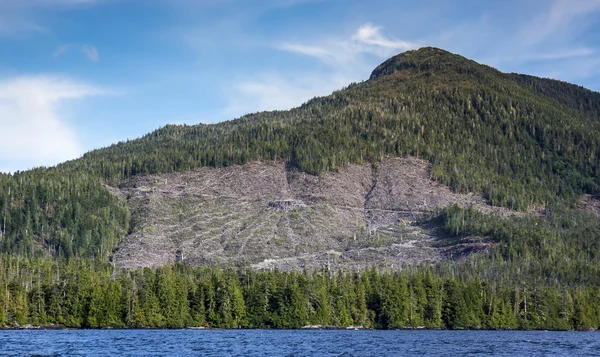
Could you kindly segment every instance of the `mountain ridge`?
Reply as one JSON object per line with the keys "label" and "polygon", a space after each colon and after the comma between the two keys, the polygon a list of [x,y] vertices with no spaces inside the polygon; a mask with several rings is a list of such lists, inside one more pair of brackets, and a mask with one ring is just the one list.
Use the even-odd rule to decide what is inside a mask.
{"label": "mountain ridge", "polygon": [[105,184],[120,188],[137,177],[192,171],[206,166],[220,168],[252,162],[283,160],[289,173],[300,172],[315,176],[340,170],[349,165],[374,165],[394,157],[416,157],[432,164],[427,179],[447,185],[457,194],[476,193],[493,205],[521,211],[566,202],[567,206],[576,204],[582,194],[598,194],[600,183],[598,172],[600,151],[600,94],[570,84],[523,75],[507,74],[443,50],[430,47],[394,56],[377,67],[369,80],[351,85],[328,96],[315,98],[292,110],[255,113],[219,124],[184,126],[168,125],[142,137],[86,153],[82,158],[52,167],[0,176],[0,215],[8,221],[3,227],[1,250],[15,254],[32,255],[47,253],[53,256],[70,257],[75,256],[108,258],[117,245],[133,228],[131,208],[122,198],[109,194]]}

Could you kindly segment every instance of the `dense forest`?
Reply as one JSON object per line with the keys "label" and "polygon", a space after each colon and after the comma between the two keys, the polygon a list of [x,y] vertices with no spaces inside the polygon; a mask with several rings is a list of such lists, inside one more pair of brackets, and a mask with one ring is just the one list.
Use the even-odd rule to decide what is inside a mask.
{"label": "dense forest", "polygon": [[3,256],[0,277],[0,323],[17,327],[25,324],[96,328],[110,327],[161,328],[205,327],[224,328],[301,328],[307,326],[358,327],[369,328],[528,329],[590,330],[600,326],[599,287],[585,287],[543,286],[514,283],[507,285],[484,281],[477,277],[463,278],[456,276],[441,277],[425,267],[407,271],[379,273],[374,270],[357,273],[331,272],[263,272],[220,270],[212,268],[192,268],[183,265],[167,266],[154,270],[116,270],[107,265],[93,266],[87,261],[75,259],[66,264],[40,260],[23,260]]}
{"label": "dense forest", "polygon": [[197,326],[223,328],[299,328],[308,326],[387,328],[512,329],[537,329],[586,330],[600,328],[600,260],[596,237],[600,232],[600,223],[597,218],[572,211],[556,213],[546,220],[526,216],[509,225],[504,217],[492,219],[471,209],[462,210],[454,205],[435,217],[453,239],[475,234],[490,234],[497,245],[485,253],[472,255],[460,262],[449,262],[435,266],[406,266],[399,271],[380,271],[370,268],[354,273],[340,271],[262,272],[201,267],[195,268],[180,264],[157,269],[121,270],[98,260],[74,258],[69,260],[29,259],[3,254],[0,259],[0,325],[15,326],[28,324],[94,328],[105,327],[143,327],[176,328]]}
{"label": "dense forest", "polygon": [[[214,125],[168,125],[145,136],[87,153],[82,158],[51,167],[0,175],[0,293],[0,323],[59,324],[76,327],[171,327],[194,326],[233,327],[300,327],[306,325],[324,325],[390,328],[425,326],[435,328],[534,328],[579,329],[598,328],[600,321],[600,224],[597,218],[574,209],[582,194],[600,194],[600,94],[568,83],[524,75],[505,73],[433,47],[396,55],[376,68],[368,81],[353,84],[326,97],[316,98],[292,110],[257,113]],[[285,159],[290,169],[317,175],[352,163],[377,162],[386,157],[411,155],[431,161],[431,178],[461,192],[481,192],[492,204],[526,212],[543,206],[543,214],[510,219],[484,215],[468,208],[450,207],[430,219],[444,227],[449,237],[438,244],[448,244],[472,236],[485,237],[491,245],[481,254],[433,267],[406,267],[400,272],[257,272],[193,268],[180,265],[155,270],[121,271],[109,265],[109,257],[121,239],[130,231],[130,212],[123,199],[111,194],[111,186],[118,186],[137,175],[187,171],[204,166],[218,167],[258,160]]]}

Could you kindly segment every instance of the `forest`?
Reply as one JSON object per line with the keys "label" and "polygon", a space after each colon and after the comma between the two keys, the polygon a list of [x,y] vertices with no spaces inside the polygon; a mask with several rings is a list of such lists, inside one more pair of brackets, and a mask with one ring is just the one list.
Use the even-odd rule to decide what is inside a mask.
{"label": "forest", "polygon": [[[81,158],[54,166],[0,175],[0,239],[1,265],[0,324],[58,324],[71,327],[301,327],[307,325],[358,326],[378,328],[428,327],[433,328],[511,328],[578,329],[598,328],[600,312],[598,305],[600,277],[600,226],[598,218],[576,209],[581,196],[600,194],[600,94],[568,83],[525,75],[504,73],[439,49],[427,48],[398,55],[377,66],[369,80],[352,84],[326,97],[315,98],[289,111],[260,112],[214,125],[168,125],[142,137],[89,152]],[[482,193],[489,203],[526,213],[515,220],[487,215],[453,206],[432,217],[456,242],[468,236],[483,236],[493,244],[484,253],[432,267],[404,267],[400,272],[261,272],[176,265],[155,270],[123,271],[108,262],[117,245],[130,231],[131,216],[124,199],[111,194],[111,187],[120,186],[137,175],[188,171],[203,166],[218,167],[258,160],[284,159],[290,169],[317,175],[354,163],[376,162],[390,156],[415,156],[432,162],[431,178],[461,193]]]}
{"label": "forest", "polygon": [[31,324],[35,326],[61,326],[75,328],[173,328],[196,327],[223,328],[259,328],[346,327],[396,329],[404,328],[457,329],[528,329],[583,330],[598,329],[600,322],[600,287],[539,286],[526,283],[505,285],[484,281],[477,277],[441,276],[426,268],[415,268],[401,272],[378,272],[374,269],[359,273],[318,271],[308,272],[263,272],[224,270],[212,268],[193,268],[183,265],[167,266],[154,270],[118,270],[108,265],[94,265],[76,258],[65,264],[40,260],[23,260],[3,256],[0,280],[0,324],[15,327]]}
{"label": "forest", "polygon": [[67,259],[25,258],[3,254],[0,258],[0,325],[13,326],[27,325],[44,326],[52,325],[81,328],[175,328],[192,327],[233,328],[298,328],[313,326],[346,328],[350,326],[366,328],[532,329],[587,330],[600,328],[600,259],[596,240],[589,238],[600,234],[600,223],[596,217],[575,212],[558,212],[546,220],[526,216],[509,225],[505,218],[492,219],[473,210],[452,206],[432,219],[438,221],[455,240],[470,234],[489,234],[497,245],[485,253],[472,255],[459,262],[449,262],[434,266],[405,266],[399,271],[379,271],[371,267],[359,272],[331,271],[327,270],[294,272],[266,271],[260,272],[244,269],[193,267],[182,264],[154,269],[123,270],[103,261],[77,258]]}

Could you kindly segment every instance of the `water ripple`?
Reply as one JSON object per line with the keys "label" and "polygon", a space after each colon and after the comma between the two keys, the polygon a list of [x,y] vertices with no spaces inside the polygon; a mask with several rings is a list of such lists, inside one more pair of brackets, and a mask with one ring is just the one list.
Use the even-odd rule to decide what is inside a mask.
{"label": "water ripple", "polygon": [[349,357],[372,356],[520,356],[600,356],[600,340],[597,333],[554,332],[542,331],[412,331],[402,330],[398,331],[288,330],[115,330],[37,331],[0,331],[0,356],[37,356],[41,357],[76,356],[284,356],[294,357],[313,356]]}

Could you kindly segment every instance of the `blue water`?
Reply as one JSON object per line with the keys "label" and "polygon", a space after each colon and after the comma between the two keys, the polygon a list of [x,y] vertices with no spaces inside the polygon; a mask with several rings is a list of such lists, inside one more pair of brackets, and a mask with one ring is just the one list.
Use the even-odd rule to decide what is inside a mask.
{"label": "blue water", "polygon": [[600,356],[600,333],[496,331],[378,331],[310,330],[293,331],[287,330],[83,330],[40,331],[22,330],[18,331],[0,331],[0,356],[221,356],[458,356]]}

